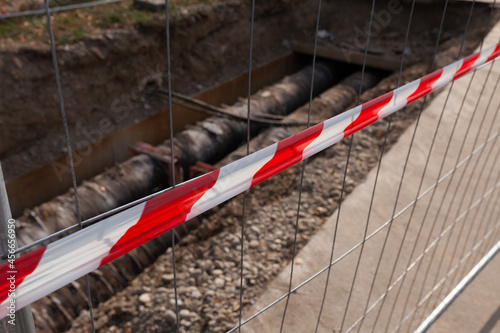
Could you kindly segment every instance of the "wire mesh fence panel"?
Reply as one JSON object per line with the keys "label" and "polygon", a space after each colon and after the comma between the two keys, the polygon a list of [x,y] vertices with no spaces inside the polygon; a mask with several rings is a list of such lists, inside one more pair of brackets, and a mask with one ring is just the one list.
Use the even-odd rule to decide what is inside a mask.
{"label": "wire mesh fence panel", "polygon": [[[463,265],[472,266],[498,239],[498,207],[494,206],[498,196],[498,123],[497,114],[498,102],[485,102],[478,109],[479,118],[484,114],[488,121],[483,122],[484,127],[472,126],[470,142],[466,141],[467,152],[460,156],[459,163],[445,161],[445,172],[437,185],[434,181],[443,158],[445,148],[452,139],[451,148],[457,153],[471,118],[460,120],[455,139],[449,137],[451,121],[444,125],[435,142],[436,154],[431,157],[422,192],[415,203],[416,191],[430,145],[429,135],[435,126],[443,101],[440,95],[431,103],[422,116],[415,140],[414,149],[409,159],[395,218],[387,208],[394,204],[398,181],[404,165],[401,155],[405,153],[411,139],[411,131],[406,132],[384,158],[379,177],[379,195],[374,198],[375,213],[360,265],[359,281],[353,288],[351,313],[347,315],[348,330],[355,330],[364,317],[363,330],[408,330],[409,321],[414,315],[413,330],[434,306],[429,305],[426,312],[422,313],[427,303],[432,304],[442,300],[452,286],[452,279],[458,280],[462,278],[456,276]],[[315,320],[305,320],[318,314],[326,273],[323,267],[328,264],[328,254],[325,248],[336,230],[336,255],[333,260],[332,275],[324,308],[320,328],[326,331],[330,329],[338,330],[352,284],[352,276],[362,241],[363,217],[367,215],[375,173],[371,172],[364,184],[358,186],[345,202],[342,210],[345,215],[335,230],[335,219],[330,219],[298,256],[306,263],[296,271],[295,287],[299,287],[292,297],[289,306],[296,309],[296,316],[288,322],[289,328],[304,331],[314,331]],[[283,293],[286,274],[282,273],[253,307],[254,311],[278,298]],[[273,318],[281,311],[279,303],[276,310],[271,309],[261,314],[249,324],[254,330],[265,329],[273,332]],[[387,240],[385,255],[381,260],[378,277],[374,284],[374,292],[366,312],[363,311],[388,227],[388,221],[392,221],[391,235]],[[451,217],[444,219],[446,212],[439,212],[440,200],[446,200],[443,206],[448,207],[452,202],[452,196],[467,196],[469,205],[453,205]],[[459,246],[460,253],[446,252],[447,244],[465,243],[465,239],[470,237],[467,245]],[[451,182],[449,193],[444,191],[449,184],[453,173],[455,180],[472,179],[473,187],[466,187],[466,182]],[[489,68],[482,68],[475,76],[484,80]],[[438,263],[441,257],[447,268],[438,273]],[[412,206],[416,206],[413,216],[414,224],[408,226]],[[471,230],[466,237],[459,232],[463,225]],[[313,280],[308,282],[312,272],[323,272]],[[498,74],[486,83],[495,86]],[[454,117],[453,106],[444,116]],[[436,192],[436,201],[429,201],[432,191]],[[439,225],[432,230],[432,222],[436,217]],[[475,184],[483,190],[471,193]],[[429,222],[422,221],[427,209]],[[476,136],[480,137],[475,146],[471,146]],[[476,167],[465,170],[470,163]],[[483,217],[471,218],[476,214]],[[422,269],[416,270],[421,262]],[[456,98],[462,97],[458,91]],[[486,110],[487,103],[492,107]]]}
{"label": "wire mesh fence panel", "polygon": [[[280,27],[277,21],[261,25],[268,16],[279,15],[281,8],[294,14],[296,4],[231,4],[247,22],[244,51],[248,56],[238,58],[249,70],[237,84],[244,85],[242,100],[231,107],[214,106],[174,91],[184,71],[175,65],[183,56],[175,46],[182,34],[178,17],[171,21],[172,4],[165,0],[165,17],[148,26],[141,21],[138,29],[157,32],[163,38],[165,71],[159,80],[147,80],[143,88],[166,98],[168,140],[158,148],[140,143],[130,149],[139,156],[132,165],[151,164],[158,179],[154,188],[134,191],[142,195],[114,202],[97,217],[82,216],[96,202],[86,201],[80,205],[83,184],[79,186],[64,99],[65,75],[59,75],[58,53],[66,47],[57,43],[51,23],[56,12],[119,1],[98,1],[51,10],[45,0],[45,13],[72,186],[72,199],[64,204],[76,222],[58,230],[48,230],[35,213],[31,214],[43,237],[17,251],[15,282],[6,279],[12,271],[6,262],[0,268],[0,315],[8,319],[11,298],[20,308],[47,296],[33,306],[36,324],[44,331],[106,331],[353,332],[389,332],[426,330],[467,284],[497,253],[500,234],[500,96],[497,92],[500,79],[500,31],[494,6],[465,2],[457,6],[446,1],[434,5],[435,28],[424,38],[430,53],[420,60],[414,56],[426,6],[418,2],[369,2],[364,18],[352,23],[355,51],[322,26],[330,27],[327,15],[344,8],[319,0],[301,4],[310,33],[304,35],[313,50],[301,61],[305,68],[267,89],[255,93],[259,75],[254,62],[266,58],[265,47],[274,47],[278,40],[261,41],[268,27]],[[212,118],[177,135],[175,129],[174,103],[209,112]],[[389,56],[380,40],[389,24],[399,25],[396,55]],[[212,154],[212,143],[238,149],[223,160],[222,152]],[[70,310],[63,300],[69,294],[87,302]],[[447,16],[460,17],[459,29],[448,32]],[[187,66],[205,75],[198,55]],[[1,13],[0,19],[43,13],[35,10],[17,14]],[[380,54],[388,63],[375,70]],[[75,280],[85,275],[85,289]],[[102,192],[110,191],[105,186],[91,185]],[[285,21],[293,25],[296,13]],[[118,183],[128,169],[121,168]],[[198,149],[182,151],[188,144]],[[185,227],[194,218],[196,227]],[[159,88],[165,78],[166,91]],[[101,59],[101,51],[91,49]],[[158,247],[143,247],[154,242]]]}

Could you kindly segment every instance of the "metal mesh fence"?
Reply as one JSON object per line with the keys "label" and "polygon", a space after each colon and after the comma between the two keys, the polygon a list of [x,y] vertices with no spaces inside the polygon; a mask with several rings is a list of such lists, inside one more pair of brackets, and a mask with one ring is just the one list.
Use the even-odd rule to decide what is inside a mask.
{"label": "metal mesh fence", "polygon": [[[469,274],[488,252],[491,258],[498,251],[500,214],[499,201],[500,175],[499,163],[500,97],[497,93],[500,69],[496,61],[488,58],[486,64],[474,67],[471,73],[448,84],[438,92],[434,92],[430,101],[420,95],[415,122],[401,134],[390,150],[385,148],[393,133],[393,120],[399,113],[390,114],[382,124],[380,155],[365,181],[359,185],[346,198],[347,176],[355,171],[361,162],[358,133],[344,131],[346,158],[341,166],[335,166],[336,172],[343,172],[340,194],[336,199],[337,210],[302,247],[297,240],[301,237],[303,194],[309,173],[315,172],[305,159],[315,152],[305,150],[312,141],[293,143],[289,153],[299,155],[293,164],[301,161],[295,210],[289,215],[293,220],[293,232],[290,261],[251,302],[244,293],[249,274],[245,260],[251,260],[244,250],[249,248],[247,217],[248,191],[257,192],[259,188],[249,189],[253,182],[224,197],[225,187],[218,188],[215,195],[228,199],[241,192],[242,197],[239,245],[239,287],[232,297],[235,301],[232,332],[240,331],[289,332],[382,332],[414,331],[433,312],[433,318],[446,309],[450,292],[462,281],[465,285],[474,277]],[[78,226],[72,229],[83,229],[87,226],[80,215],[77,184],[67,123],[49,7],[46,0],[45,5],[54,67],[72,176]],[[255,15],[255,0],[250,5],[248,89],[246,104],[246,155],[250,154],[252,115],[252,58]],[[170,114],[170,161],[175,161],[172,95],[170,44],[169,1],[166,0],[167,92]],[[300,119],[309,128],[305,133],[311,135],[318,126],[311,121],[317,52],[322,4],[319,0],[317,10],[307,119]],[[171,304],[175,314],[174,331],[189,331],[189,327],[182,326],[181,306],[176,271],[176,233],[171,231],[174,300]],[[494,21],[495,3],[493,3],[484,35],[477,52],[488,50],[492,55],[498,48],[486,49],[499,42],[500,28]],[[376,13],[374,0],[367,27],[360,86],[357,90],[357,105],[361,105],[362,87],[366,75],[372,29]],[[422,78],[409,94],[402,88],[389,97],[385,105],[378,105],[385,100],[374,100],[376,113],[404,98],[406,102],[424,83]],[[402,81],[408,39],[411,32],[415,1],[412,1],[395,89],[408,83]],[[449,71],[460,73],[461,68],[481,59],[481,54],[429,78],[429,88]],[[459,49],[457,61],[469,55],[462,52],[475,4],[472,0]],[[443,5],[442,21],[437,36],[431,71],[436,70],[435,62],[448,5],[447,0]],[[86,282],[91,327],[95,332],[91,294],[92,286],[87,275]],[[155,196],[134,202],[142,213],[150,209],[145,202]],[[171,166],[169,176],[175,189],[178,170]],[[258,172],[238,166],[235,172]],[[178,192],[196,182],[179,185]],[[224,177],[221,173],[215,175],[214,183]],[[120,220],[120,215],[114,211],[108,214]],[[363,118],[362,107],[354,117]],[[277,156],[280,148],[279,143],[273,156]],[[158,218],[169,214],[163,210]],[[104,256],[102,263],[112,261]],[[326,151],[335,152],[335,145]]]}

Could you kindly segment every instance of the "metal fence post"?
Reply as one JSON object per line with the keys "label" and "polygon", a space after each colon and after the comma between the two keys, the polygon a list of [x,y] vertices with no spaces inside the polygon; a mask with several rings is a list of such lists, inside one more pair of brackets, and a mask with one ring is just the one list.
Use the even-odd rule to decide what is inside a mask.
{"label": "metal fence post", "polygon": [[[11,249],[17,249],[17,242],[15,236],[15,226],[14,221],[12,218],[7,194],[2,169],[0,163],[0,253],[3,254],[7,253]],[[33,317],[30,306],[29,305],[11,314],[10,314],[5,318],[0,320],[0,332],[15,333],[32,333],[36,332],[34,324]],[[14,260],[11,268],[12,272],[16,271]],[[4,260],[0,258],[0,265],[9,259]],[[15,304],[15,296],[8,298],[14,300],[14,306]],[[9,229],[13,231],[10,232],[13,236],[9,237]],[[15,272],[11,275],[15,278]],[[7,278],[12,277],[9,274]]]}

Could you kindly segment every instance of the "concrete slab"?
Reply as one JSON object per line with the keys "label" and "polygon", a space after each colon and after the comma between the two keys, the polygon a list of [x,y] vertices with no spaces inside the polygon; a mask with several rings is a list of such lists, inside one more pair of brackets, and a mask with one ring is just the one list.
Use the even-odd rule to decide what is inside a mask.
{"label": "concrete slab", "polygon": [[461,332],[472,332],[487,333],[500,332],[500,283],[498,283],[498,278],[500,270],[500,255],[497,255],[473,281],[432,326],[427,332],[432,333]]}
{"label": "concrete slab", "polygon": [[[410,223],[412,209],[408,209],[394,220],[368,305],[372,305],[386,291],[404,233],[409,223],[408,234],[403,244],[391,283],[401,276],[408,264],[416,259],[433,240],[439,239],[436,246],[388,293],[382,308],[380,302],[365,318],[360,331],[392,331],[401,321],[433,287],[459,260],[451,254],[456,247],[457,254],[470,252],[474,239],[478,240],[497,223],[500,212],[500,189],[481,201],[482,195],[495,185],[499,169],[493,155],[500,149],[500,139],[485,146],[481,153],[476,154],[465,164],[417,203]],[[500,74],[500,64],[496,64],[488,77],[489,65],[461,79],[454,84],[435,143],[420,193],[427,189],[486,140],[490,126],[493,134],[500,130],[500,117],[495,117],[500,100],[500,94],[494,92],[493,87]],[[332,268],[324,309],[318,332],[339,332],[346,307],[365,227],[376,174],[373,169],[366,181],[355,189],[343,204],[337,234],[334,258],[344,257]],[[414,129],[414,124],[400,138],[397,144],[384,156],[368,226],[368,234],[374,232],[390,220],[408,149]],[[433,137],[448,91],[449,85],[428,105],[421,118],[396,209],[400,211],[415,199]],[[447,311],[461,311],[441,317],[434,329],[438,332],[450,331],[463,332],[478,331],[492,320],[492,314],[497,312],[500,289],[487,287],[478,279],[479,285],[471,288],[463,297],[470,297]],[[314,332],[325,288],[327,271],[325,271],[290,296],[283,332]],[[343,327],[343,333],[363,315],[379,258],[388,228],[384,228],[365,243],[357,277]],[[337,214],[331,217],[298,255],[304,264],[295,265],[292,284],[296,287],[327,266],[329,262]],[[244,326],[242,332],[279,332],[285,304],[283,300]],[[249,317],[287,292],[290,276],[289,264],[272,283],[254,305],[245,311],[244,318]],[[438,301],[460,280],[458,275],[455,282],[451,279],[429,297],[428,304],[418,308],[410,328],[407,322],[400,328],[405,331],[415,328]],[[466,272],[491,245],[491,240],[500,238],[497,232],[481,245],[465,263],[459,267],[458,272]],[[495,272],[498,276],[498,258],[495,264],[481,275],[490,284],[495,284]],[[485,42],[485,47],[496,43],[500,36],[500,25],[496,25]],[[469,311],[470,305],[483,314],[473,321],[460,313]],[[470,81],[473,80],[461,114],[456,117]],[[461,220],[455,220],[477,200],[482,204],[477,205]],[[439,234],[446,227],[453,225],[457,226],[440,238]],[[489,96],[493,96],[491,106],[487,109]],[[450,136],[457,118],[454,135]],[[486,80],[486,90],[481,89]]]}

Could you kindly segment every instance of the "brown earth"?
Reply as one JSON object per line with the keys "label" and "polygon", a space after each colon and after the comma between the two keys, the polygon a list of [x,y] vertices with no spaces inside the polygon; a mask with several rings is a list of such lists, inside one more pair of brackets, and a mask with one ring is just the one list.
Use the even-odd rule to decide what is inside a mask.
{"label": "brown earth", "polygon": [[[101,119],[109,118],[115,131],[165,109],[165,101],[159,97],[147,96],[144,89],[148,81],[164,81],[166,65],[166,49],[164,24],[161,20],[153,21],[129,29],[113,30],[87,36],[78,42],[57,47],[64,99],[73,143],[85,141],[85,132],[98,127]],[[46,42],[36,40],[24,44],[3,42],[0,46],[0,90],[4,93],[0,103],[0,157],[4,170],[5,177],[9,179],[64,154],[65,143],[50,51]],[[213,6],[201,5],[177,11],[172,20],[172,72],[173,90],[184,93],[193,94],[228,80],[244,72],[248,65],[248,22],[242,19],[246,14],[246,6],[239,1],[223,1]],[[263,64],[286,53],[287,49],[270,38],[256,39],[255,65]],[[270,24],[277,24],[277,17],[273,16],[265,21],[271,20]],[[265,16],[270,9],[264,7],[259,15]]]}
{"label": "brown earth", "polygon": [[[65,103],[72,143],[78,149],[87,142],[86,133],[100,127],[99,123],[104,117],[111,120],[111,130],[115,131],[154,114],[165,110],[165,101],[147,94],[144,88],[149,81],[165,82],[166,55],[164,19],[155,15],[149,20],[138,22],[133,27],[117,29],[102,29],[84,36],[73,44],[59,45],[57,49]],[[50,51],[46,36],[34,37],[24,43],[0,39],[0,89],[3,93],[0,102],[0,159],[7,180],[64,155],[66,149]],[[236,0],[225,0],[212,5],[199,5],[180,9],[173,14],[171,27],[172,81],[173,89],[182,93],[195,94],[245,72],[248,66],[249,36],[249,8],[246,3]],[[280,0],[257,5],[253,59],[255,67],[290,52],[290,41],[297,40],[312,43],[316,12],[315,1]],[[335,44],[345,50],[347,55],[362,43],[370,9],[370,1],[361,1],[355,4],[345,0],[338,2],[324,2],[320,29],[332,35],[320,40],[320,45]],[[417,4],[407,51],[406,64],[430,61],[443,4]],[[408,3],[398,4],[390,17],[384,20],[382,13],[395,6],[380,2],[376,10],[382,17],[378,30],[374,29],[369,51],[375,53],[383,49],[393,55],[401,54],[409,9]],[[467,4],[451,3],[442,36],[442,45],[449,43],[453,35],[460,33],[468,11]],[[477,4],[471,24],[471,30],[481,27],[488,11],[488,7]]]}

